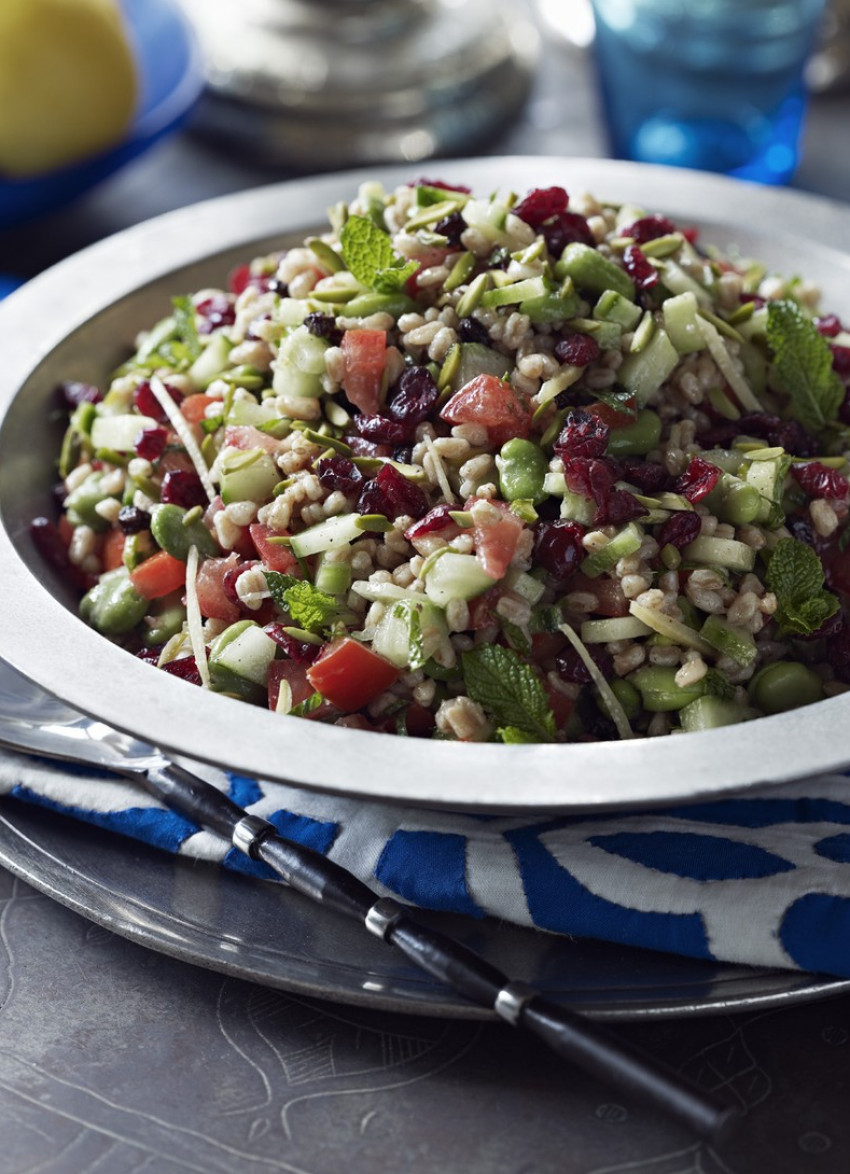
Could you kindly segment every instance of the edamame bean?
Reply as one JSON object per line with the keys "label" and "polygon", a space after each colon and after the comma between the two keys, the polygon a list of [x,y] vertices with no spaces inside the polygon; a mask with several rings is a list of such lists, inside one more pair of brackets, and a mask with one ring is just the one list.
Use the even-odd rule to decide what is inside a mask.
{"label": "edamame bean", "polygon": [[755,487],[739,480],[735,479],[728,486],[722,496],[717,508],[717,515],[721,521],[737,526],[747,525],[755,521],[760,515],[762,504],[762,496]]}
{"label": "edamame bean", "polygon": [[164,609],[156,616],[154,624],[149,630],[146,636],[146,642],[151,645],[158,646],[164,644],[181,630],[186,618],[186,608],[179,604]]}
{"label": "edamame bean", "polygon": [[818,701],[823,698],[823,682],[817,674],[800,662],[777,661],[762,668],[750,682],[749,695],[752,704],[766,714],[780,713]]}
{"label": "edamame bean", "polygon": [[204,524],[201,518],[196,518],[185,525],[184,521],[187,511],[176,505],[166,504],[156,506],[152,511],[151,532],[158,545],[169,554],[183,561],[187,560],[190,547],[196,545],[201,555],[213,556],[221,552],[216,541]]}
{"label": "edamame bean", "polygon": [[547,495],[543,487],[546,474],[548,470],[548,460],[540,447],[531,441],[516,437],[507,441],[502,447],[496,461],[499,472],[500,491],[505,501],[530,500],[534,505],[544,500]]}
{"label": "edamame bean", "polygon": [[148,610],[148,601],[138,594],[129,577],[129,573],[124,566],[100,576],[100,580],[86,593],[80,604],[80,613],[84,621],[106,635],[113,636],[130,632],[142,619]]}
{"label": "edamame bean", "polygon": [[[638,716],[642,707],[641,696],[638,690],[630,681],[620,678],[615,678],[609,682],[611,689],[622,708],[628,720],[632,720]],[[608,707],[601,695],[596,699],[599,707],[605,715],[610,717]]]}
{"label": "edamame bean", "polygon": [[678,667],[647,665],[630,674],[627,681],[640,692],[643,706],[648,712],[667,712],[679,710],[703,694],[704,686],[701,681],[684,688],[677,685],[675,679]]}
{"label": "edamame bean", "polygon": [[611,429],[607,451],[609,455],[617,457],[645,455],[658,445],[661,437],[662,425],[660,417],[650,409],[642,409],[633,423]]}

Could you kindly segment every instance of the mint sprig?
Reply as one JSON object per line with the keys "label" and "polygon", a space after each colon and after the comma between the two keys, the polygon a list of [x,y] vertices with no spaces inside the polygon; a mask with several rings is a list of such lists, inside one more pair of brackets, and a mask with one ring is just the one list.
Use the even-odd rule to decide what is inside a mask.
{"label": "mint sprig", "polygon": [[321,591],[308,582],[279,572],[267,571],[265,575],[271,596],[278,607],[289,613],[295,625],[310,633],[321,634],[331,627],[340,615],[340,602],[332,596]]}
{"label": "mint sprig", "polygon": [[539,742],[550,742],[554,740],[556,728],[553,714],[541,682],[532,669],[516,652],[500,645],[483,645],[462,654],[462,665],[467,695],[494,718],[505,741],[531,740]]}
{"label": "mint sprig", "polygon": [[818,433],[836,417],[844,396],[844,389],[841,381],[832,367],[832,353],[827,341],[793,301],[783,300],[769,303],[767,323],[767,342],[773,354],[774,376],[780,388],[790,397],[793,414],[809,432]]}
{"label": "mint sprig", "polygon": [[390,294],[400,291],[419,267],[416,261],[407,262],[395,253],[389,235],[366,217],[350,216],[340,232],[342,257],[349,272],[363,285],[378,292]]}
{"label": "mint sprig", "polygon": [[818,631],[827,619],[837,611],[840,605],[837,597],[824,589],[824,572],[816,552],[804,542],[788,537],[778,542],[771,555],[765,579],[766,584],[776,597],[778,605],[776,616],[781,631],[786,634],[808,636]]}

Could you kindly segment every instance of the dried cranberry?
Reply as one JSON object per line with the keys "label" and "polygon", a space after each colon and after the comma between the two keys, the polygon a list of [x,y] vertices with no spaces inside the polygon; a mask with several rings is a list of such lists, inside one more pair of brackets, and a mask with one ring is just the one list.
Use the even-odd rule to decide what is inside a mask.
{"label": "dried cranberry", "polygon": [[676,226],[671,220],[659,214],[653,214],[637,220],[627,227],[620,230],[620,236],[625,237],[630,237],[639,245],[676,232]]}
{"label": "dried cranberry", "polygon": [[227,599],[232,603],[240,607],[242,603],[237,591],[237,581],[243,573],[251,567],[261,565],[256,559],[252,561],[238,561],[224,573],[221,582],[222,589]]}
{"label": "dried cranberry", "polygon": [[541,230],[550,253],[554,257],[559,257],[568,244],[575,242],[582,243],[590,247],[596,247],[595,239],[586,219],[578,213],[565,211],[558,214],[554,219],[543,226]]}
{"label": "dried cranberry", "polygon": [[160,666],[162,670],[185,681],[200,686],[202,682],[194,655],[189,655],[168,662]]}
{"label": "dried cranberry", "polygon": [[362,483],[362,474],[355,464],[345,456],[340,455],[320,459],[316,466],[316,473],[322,486],[332,492],[337,491],[341,492],[347,496],[352,496],[359,493]]}
{"label": "dried cranberry", "polygon": [[456,331],[460,342],[475,343],[489,345],[491,341],[488,329],[481,321],[471,317],[465,317],[460,320]]}
{"label": "dried cranberry", "polygon": [[688,545],[699,536],[701,529],[701,518],[696,512],[683,510],[673,512],[669,518],[662,524],[656,535],[656,539],[660,547],[671,545],[680,549]]}
{"label": "dried cranberry", "polygon": [[582,544],[585,528],[576,522],[561,519],[553,521],[536,523],[534,541],[534,560],[556,579],[565,580],[576,571],[585,554]]}
{"label": "dried cranberry", "polygon": [[676,492],[680,494],[693,504],[697,503],[707,496],[715,487],[720,477],[722,470],[699,457],[694,457],[689,463],[685,471],[676,481],[674,487]]}
{"label": "dried cranberry", "polygon": [[538,229],[543,223],[559,213],[565,211],[568,205],[568,194],[562,187],[555,186],[547,188],[537,188],[530,191],[526,197],[513,207],[514,214],[534,229]]}
{"label": "dried cranberry", "polygon": [[161,653],[161,648],[152,647],[144,647],[134,654],[136,658],[141,660],[146,663],[157,666]]}
{"label": "dried cranberry", "polygon": [[657,284],[659,280],[659,272],[646,257],[641,249],[636,245],[630,245],[623,251],[623,264],[626,271],[639,290],[648,290]]}
{"label": "dried cranberry", "polygon": [[220,293],[216,293],[196,304],[195,311],[200,321],[198,325],[198,333],[202,335],[207,334],[220,327],[232,325],[235,321],[235,309],[227,295]]}
{"label": "dried cranberry", "polygon": [[401,376],[396,390],[387,406],[387,413],[394,420],[414,424],[425,420],[436,403],[439,396],[439,392],[434,378],[426,367],[409,367]]}
{"label": "dried cranberry", "polygon": [[61,401],[66,408],[73,409],[85,402],[92,403],[99,403],[103,397],[98,387],[84,382],[74,381],[67,381],[60,384],[58,390]]}
{"label": "dried cranberry", "polygon": [[837,345],[831,346],[832,354],[832,364],[833,368],[843,381],[847,381],[850,377],[850,347]]}
{"label": "dried cranberry", "polygon": [[450,516],[454,507],[447,503],[443,503],[428,511],[428,513],[405,530],[404,536],[409,542],[430,534],[438,533],[444,530],[458,527]]}
{"label": "dried cranberry", "polygon": [[620,525],[645,515],[648,510],[633,495],[626,490],[620,489],[613,489],[605,501],[600,504],[594,519],[594,524],[599,525],[607,524]]}
{"label": "dried cranberry", "polygon": [[155,461],[159,459],[165,450],[168,439],[168,432],[166,428],[157,426],[143,430],[139,435],[135,443],[134,450],[137,456],[149,461]]}
{"label": "dried cranberry", "polygon": [[569,490],[593,500],[599,505],[603,505],[608,499],[613,489],[614,475],[610,467],[604,460],[590,457],[565,457],[563,459],[565,481]]}
{"label": "dried cranberry", "polygon": [[807,518],[801,515],[794,515],[786,517],[785,524],[792,537],[813,547],[816,545],[816,539],[813,527]]}
{"label": "dried cranberry", "polygon": [[428,501],[423,491],[390,464],[384,464],[373,479],[365,483],[358,504],[358,512],[365,514],[382,514],[391,520],[403,515],[407,515],[415,519],[422,518],[428,511]]}
{"label": "dried cranberry", "polygon": [[765,440],[771,445],[781,447],[792,454],[800,456],[814,455],[819,449],[817,443],[797,420],[784,420],[777,416],[766,413],[747,413],[735,424],[730,425],[734,428],[733,436],[748,434]]}
{"label": "dried cranberry", "polygon": [[336,326],[336,319],[331,315],[326,315],[319,312],[307,314],[303,323],[312,335],[328,340],[333,345],[340,345],[344,332]]}
{"label": "dried cranberry", "polygon": [[556,344],[554,350],[555,356],[560,363],[574,366],[583,367],[597,360],[601,353],[599,345],[591,335],[575,332],[562,337]]}
{"label": "dried cranberry", "polygon": [[850,499],[850,483],[838,470],[830,468],[816,461],[791,466],[791,474],[804,491],[812,498],[825,498],[843,501]]}
{"label": "dried cranberry", "polygon": [[[570,647],[560,652],[556,659],[556,669],[561,678],[569,682],[577,684],[585,684],[590,683],[592,679],[589,670],[578,652],[574,648]],[[586,647],[597,666],[606,678],[610,678],[613,674],[613,667],[610,654],[603,648],[598,645],[591,645]]]}
{"label": "dried cranberry", "polygon": [[581,408],[575,408],[567,417],[563,428],[553,445],[553,452],[565,460],[576,458],[594,458],[603,456],[607,448],[611,429],[600,419]]}
{"label": "dried cranberry", "polygon": [[198,506],[207,506],[208,498],[200,478],[197,473],[180,470],[171,470],[164,475],[159,496],[163,504],[173,504],[188,509]]}
{"label": "dried cranberry", "polygon": [[467,226],[466,222],[459,211],[455,211],[438,221],[434,226],[433,231],[445,237],[449,243],[454,245],[459,244],[462,233],[466,230]]}
{"label": "dried cranberry", "polygon": [[120,509],[117,519],[118,525],[124,534],[135,534],[150,528],[151,516],[146,510],[133,506],[125,506]]}
{"label": "dried cranberry", "polygon": [[390,457],[393,449],[390,445],[377,443],[355,434],[346,434],[345,440],[352,452],[355,456],[375,458]]}
{"label": "dried cranberry", "polygon": [[353,423],[359,434],[366,439],[376,444],[395,445],[402,444],[411,439],[415,428],[415,422],[404,420],[396,420],[384,415],[377,414],[370,416],[359,415],[355,417]]}
{"label": "dried cranberry", "polygon": [[651,494],[668,489],[671,480],[665,467],[657,463],[633,458],[625,458],[622,463],[622,475],[623,479],[635,485],[646,494]]}
{"label": "dried cranberry", "polygon": [[287,286],[277,278],[274,273],[260,274],[252,274],[249,264],[242,264],[232,271],[228,280],[228,290],[237,297],[250,287],[255,288],[261,292],[275,292],[285,297],[287,290]]}
{"label": "dried cranberry", "polygon": [[843,329],[842,324],[838,317],[834,314],[830,314],[816,319],[815,324],[818,331],[822,336],[830,338],[838,335]]}
{"label": "dried cranberry", "polygon": [[297,663],[304,664],[312,663],[317,657],[321,650],[321,645],[302,640],[285,631],[284,626],[278,623],[272,623],[265,626],[264,631],[284,652],[289,659]]}
{"label": "dried cranberry", "polygon": [[[140,413],[145,416],[162,422],[167,420],[167,415],[151,389],[150,382],[146,380],[138,385],[134,392],[134,404]],[[166,390],[175,403],[179,404],[183,398],[182,392],[165,383]]]}
{"label": "dried cranberry", "polygon": [[56,569],[62,571],[67,570],[70,565],[67,548],[60,535],[54,522],[45,517],[37,517],[30,523],[30,535],[34,544],[40,555],[45,561]]}

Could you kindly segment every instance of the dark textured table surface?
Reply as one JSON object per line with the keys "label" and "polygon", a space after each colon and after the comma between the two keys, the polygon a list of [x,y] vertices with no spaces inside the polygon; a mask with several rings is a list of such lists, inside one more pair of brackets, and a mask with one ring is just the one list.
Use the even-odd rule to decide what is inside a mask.
{"label": "dark textured table surface", "polygon": [[[299,1174],[609,1174],[845,1174],[850,1168],[850,998],[704,1018],[619,1024],[616,1029],[740,1107],[745,1115],[738,1136],[720,1152],[554,1060],[537,1044],[501,1026],[387,1015],[274,992],[154,953],[95,926],[0,869],[0,1174],[156,1174],[281,1171]],[[289,176],[213,149],[186,132],[160,146],[69,209],[0,235],[0,270],[25,278],[112,231],[196,200]],[[469,152],[600,156],[605,152],[586,60],[573,51],[551,42],[522,120]],[[796,187],[840,200],[850,201],[850,91],[821,96],[815,101]]]}

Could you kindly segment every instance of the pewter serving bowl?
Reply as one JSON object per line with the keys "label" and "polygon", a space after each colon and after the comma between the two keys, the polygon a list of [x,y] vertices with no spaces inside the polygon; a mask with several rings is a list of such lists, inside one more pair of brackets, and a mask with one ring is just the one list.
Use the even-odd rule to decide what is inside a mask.
{"label": "pewter serving bowl", "polygon": [[[307,179],[217,199],[155,219],[93,246],[37,278],[0,306],[0,518],[0,655],[64,701],[176,754],[318,789],[423,805],[487,811],[565,811],[689,801],[844,767],[850,762],[850,693],[800,710],[714,731],[623,743],[515,746],[420,741],[293,720],[183,683],[133,658],[77,619],[75,594],[39,557],[28,536],[31,518],[51,512],[51,489],[63,425],[54,414],[54,389],[63,378],[102,382],[132,349],[134,336],[167,313],[172,295],[222,283],[233,264],[300,240],[324,221],[324,208],[353,196],[360,181],[378,178],[388,187],[414,178],[415,166]],[[643,205],[700,227],[703,241],[761,260],[779,273],[803,275],[821,285],[824,308],[850,318],[850,207],[697,173],[614,162],[522,157],[428,163],[427,172],[483,192],[560,184],[571,192],[590,191],[606,199]]]}

